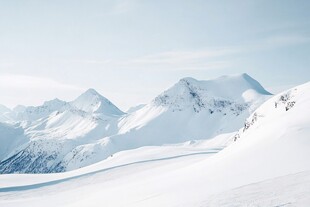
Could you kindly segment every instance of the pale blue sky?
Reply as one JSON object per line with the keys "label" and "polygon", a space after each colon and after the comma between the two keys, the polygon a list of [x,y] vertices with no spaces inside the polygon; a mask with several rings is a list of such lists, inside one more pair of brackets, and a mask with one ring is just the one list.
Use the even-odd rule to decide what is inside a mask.
{"label": "pale blue sky", "polygon": [[17,104],[38,105],[44,100],[56,97],[67,100],[71,100],[80,93],[90,87],[94,88],[124,110],[132,105],[148,102],[156,95],[182,78],[189,76],[199,79],[208,79],[223,75],[247,72],[264,86],[273,92],[308,81],[310,76],[310,0],[179,0],[29,0],[0,0],[0,103],[12,107]]}

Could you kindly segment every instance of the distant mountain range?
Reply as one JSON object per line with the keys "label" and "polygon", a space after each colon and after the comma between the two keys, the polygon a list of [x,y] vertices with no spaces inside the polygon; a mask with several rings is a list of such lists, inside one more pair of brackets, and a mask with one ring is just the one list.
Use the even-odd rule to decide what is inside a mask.
{"label": "distant mountain range", "polygon": [[[67,102],[57,99],[45,102],[42,106],[32,107],[18,106],[12,110],[0,105],[0,138],[1,142],[0,151],[0,173],[42,173],[61,172],[80,168],[97,162],[107,158],[117,152],[145,146],[169,144],[201,139],[209,139],[223,133],[234,132],[243,126],[246,119],[255,109],[273,95],[264,89],[258,82],[246,74],[225,76],[212,80],[201,81],[191,78],[183,78],[173,86],[156,97],[149,103],[125,113],[108,100],[93,89],[88,90],[73,101]],[[240,131],[238,138],[243,136]]]}

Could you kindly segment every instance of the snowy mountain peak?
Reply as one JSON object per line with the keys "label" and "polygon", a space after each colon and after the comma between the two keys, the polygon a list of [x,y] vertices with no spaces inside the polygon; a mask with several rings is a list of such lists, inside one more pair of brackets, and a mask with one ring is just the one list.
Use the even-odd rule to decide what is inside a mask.
{"label": "snowy mountain peak", "polygon": [[43,106],[55,108],[59,108],[67,104],[68,103],[57,98],[54,99],[49,101],[45,101],[43,105]]}
{"label": "snowy mountain peak", "polygon": [[[232,89],[236,92],[234,93],[239,93],[239,94],[244,92],[247,90],[251,89],[255,91],[260,94],[265,95],[272,95],[270,92],[266,91],[260,83],[256,80],[246,73],[241,73],[243,74],[230,75],[222,76],[218,78],[213,80],[213,84],[219,84],[217,85],[227,86],[226,89],[229,87],[230,91],[232,91]],[[211,79],[210,82],[212,81]]]}
{"label": "snowy mountain peak", "polygon": [[108,100],[96,91],[95,89],[91,88],[87,90],[79,96],[76,100],[79,100],[77,99],[82,100],[83,98],[83,101],[90,101],[96,99],[104,99],[108,101]]}
{"label": "snowy mountain peak", "polygon": [[98,93],[95,89],[91,88],[90,88],[83,93],[85,94],[97,96],[101,96],[102,95]]}
{"label": "snowy mountain peak", "polygon": [[243,74],[234,75],[222,76],[218,78],[204,81],[197,80],[193,78],[189,77],[183,78],[177,83],[173,86],[158,96],[153,100],[153,104],[173,108],[178,110],[182,110],[186,107],[193,106],[195,111],[204,108],[208,108],[212,107],[218,104],[217,102],[227,102],[229,106],[234,103],[245,104],[256,100],[264,96],[268,96],[272,94],[267,91],[254,79],[244,72]]}
{"label": "snowy mountain peak", "polygon": [[191,77],[186,77],[181,79],[180,79],[179,83],[195,83],[199,80],[197,80]]}
{"label": "snowy mountain peak", "polygon": [[89,89],[82,94],[79,97],[70,103],[70,104],[80,110],[84,111],[88,113],[97,113],[106,115],[110,116],[119,115],[125,114],[121,110],[116,107],[113,103],[106,98],[100,94],[94,89]]}
{"label": "snowy mountain peak", "polygon": [[25,106],[19,105],[15,107],[10,115],[11,119],[15,121],[34,121],[43,118],[48,117],[52,112],[60,110],[64,108],[64,107],[68,105],[68,103],[59,99],[55,98],[55,99],[48,101],[44,101],[43,105],[37,106]]}

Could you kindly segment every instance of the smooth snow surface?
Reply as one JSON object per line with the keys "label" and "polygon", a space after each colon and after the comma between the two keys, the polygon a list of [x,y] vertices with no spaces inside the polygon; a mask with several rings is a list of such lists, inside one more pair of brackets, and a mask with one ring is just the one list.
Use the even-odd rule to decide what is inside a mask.
{"label": "smooth snow surface", "polygon": [[215,207],[219,206],[226,207],[249,206],[263,206],[278,207],[282,206],[287,207],[299,206],[301,207],[310,205],[310,171],[305,172],[283,176],[264,181],[257,183],[247,185],[212,196],[206,201],[201,203],[200,206],[206,206]]}
{"label": "smooth snow surface", "polygon": [[251,114],[239,131],[231,134],[219,135],[212,139],[201,141],[188,141],[183,143],[160,146],[148,146],[119,152],[100,162],[86,167],[68,172],[55,174],[0,175],[0,206],[10,207],[27,206],[66,206],[70,207],[85,206],[144,206],[189,206],[193,207],[206,206],[310,206],[310,165],[309,161],[310,153],[310,93],[310,82],[272,97]]}

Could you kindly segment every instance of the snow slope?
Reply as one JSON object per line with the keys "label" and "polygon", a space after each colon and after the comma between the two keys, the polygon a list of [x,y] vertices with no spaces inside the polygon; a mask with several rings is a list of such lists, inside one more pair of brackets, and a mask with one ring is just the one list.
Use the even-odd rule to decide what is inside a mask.
{"label": "snow slope", "polygon": [[287,207],[300,206],[308,206],[310,203],[310,171],[303,172],[279,177],[256,183],[251,184],[233,189],[216,195],[211,196],[208,200],[201,203],[200,206],[218,207],[219,206],[223,207],[242,206],[283,206]]}
{"label": "snow slope", "polygon": [[129,114],[135,112],[140,109],[144,107],[146,104],[140,104],[129,108],[129,109],[125,112]]}
{"label": "snow slope", "polygon": [[[218,137],[202,142],[188,142],[181,145],[175,145],[152,147],[145,147],[117,153],[102,162],[80,169],[65,173],[42,175],[0,175],[0,206],[6,206],[56,206],[103,206],[152,206],[215,206],[223,206],[235,203],[246,206],[279,206],[283,205],[300,206],[309,206],[309,180],[310,164],[308,159],[310,155],[310,108],[310,82],[273,97],[258,108],[249,118],[237,134],[225,137]],[[221,150],[216,146],[223,146],[229,144],[225,149]]]}
{"label": "snow slope", "polygon": [[12,154],[20,147],[28,141],[30,141],[24,135],[24,131],[21,127],[17,125],[13,125],[4,123],[0,123],[0,161],[2,160],[11,153]]}

